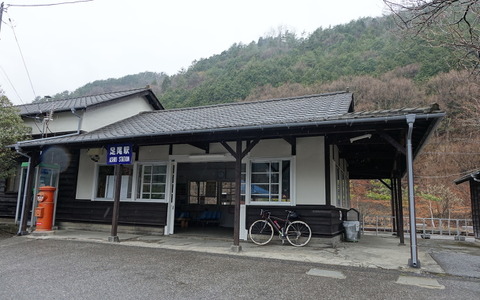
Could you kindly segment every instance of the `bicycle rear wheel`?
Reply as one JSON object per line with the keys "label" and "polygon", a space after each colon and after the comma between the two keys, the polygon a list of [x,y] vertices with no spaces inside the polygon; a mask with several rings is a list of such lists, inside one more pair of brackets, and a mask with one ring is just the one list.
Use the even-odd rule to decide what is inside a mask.
{"label": "bicycle rear wheel", "polygon": [[271,241],[273,237],[274,233],[272,225],[267,221],[265,220],[257,220],[250,226],[249,231],[249,236],[253,243],[257,244],[258,245],[264,245]]}
{"label": "bicycle rear wheel", "polygon": [[310,227],[305,222],[301,221],[295,221],[290,223],[287,227],[286,232],[286,237],[289,242],[294,246],[300,247],[306,245],[310,241],[312,234]]}

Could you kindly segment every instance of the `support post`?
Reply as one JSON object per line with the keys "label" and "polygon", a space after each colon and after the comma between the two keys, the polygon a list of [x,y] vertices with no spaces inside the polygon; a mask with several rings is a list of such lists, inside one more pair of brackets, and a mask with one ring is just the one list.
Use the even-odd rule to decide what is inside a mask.
{"label": "support post", "polygon": [[119,211],[119,205],[120,199],[121,185],[122,165],[120,164],[116,164],[114,170],[115,185],[114,194],[114,201],[112,215],[112,220],[111,235],[108,239],[109,242],[120,242],[119,238],[117,234],[118,225]]}
{"label": "support post", "polygon": [[0,30],[1,32],[2,18],[4,7],[4,3],[3,1],[0,5]]}
{"label": "support post", "polygon": [[237,139],[236,144],[235,178],[235,196],[234,219],[234,233],[232,250],[235,252],[241,251],[240,241],[239,236],[240,238],[240,211],[241,189],[241,168],[242,154],[241,156],[242,150],[242,141]]}
{"label": "support post", "polygon": [[391,186],[390,192],[391,190],[391,206],[392,226],[392,234],[397,234],[398,236],[397,229],[397,203],[396,183],[395,179],[392,175],[390,187]]}
{"label": "support post", "polygon": [[401,182],[401,178],[399,175],[396,179],[397,183],[397,213],[398,217],[397,228],[397,233],[400,239],[399,245],[405,245],[404,234],[404,225],[403,204],[403,196]]}
{"label": "support post", "polygon": [[410,243],[411,257],[408,262],[409,266],[416,268],[420,268],[420,262],[418,259],[417,238],[416,231],[416,221],[415,202],[414,187],[413,164],[412,139],[413,125],[415,121],[415,114],[411,114],[406,116],[407,124],[408,122],[407,147],[407,162],[408,184],[409,208],[410,230]]}
{"label": "support post", "polygon": [[241,249],[240,242],[240,212],[241,190],[241,174],[242,160],[253,148],[261,139],[256,139],[252,141],[247,143],[246,149],[242,151],[242,140],[236,140],[236,149],[234,150],[224,141],[220,142],[235,159],[235,196],[234,219],[234,239],[233,244],[230,249],[235,252],[240,252],[242,248]]}

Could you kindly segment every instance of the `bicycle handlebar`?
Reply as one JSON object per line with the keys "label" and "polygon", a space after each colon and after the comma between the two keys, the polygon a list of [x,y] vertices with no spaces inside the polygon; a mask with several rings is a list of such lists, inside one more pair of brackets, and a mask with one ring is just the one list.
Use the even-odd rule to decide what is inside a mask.
{"label": "bicycle handlebar", "polygon": [[[261,209],[260,216],[264,218],[266,218],[270,217],[271,213],[269,210],[267,210]],[[296,212],[289,210],[285,210],[285,211],[287,214],[287,220],[288,218],[289,220],[290,216],[294,216],[292,217],[295,218],[299,215],[296,214]]]}

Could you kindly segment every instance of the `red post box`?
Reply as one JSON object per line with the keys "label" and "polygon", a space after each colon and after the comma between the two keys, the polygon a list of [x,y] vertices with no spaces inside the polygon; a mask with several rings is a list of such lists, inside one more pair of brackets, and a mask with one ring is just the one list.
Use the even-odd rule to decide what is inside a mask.
{"label": "red post box", "polygon": [[49,186],[39,187],[40,192],[36,195],[38,204],[37,208],[35,210],[35,215],[37,218],[36,227],[36,231],[51,231],[53,226],[52,221],[53,223],[54,201],[54,194],[57,188]]}

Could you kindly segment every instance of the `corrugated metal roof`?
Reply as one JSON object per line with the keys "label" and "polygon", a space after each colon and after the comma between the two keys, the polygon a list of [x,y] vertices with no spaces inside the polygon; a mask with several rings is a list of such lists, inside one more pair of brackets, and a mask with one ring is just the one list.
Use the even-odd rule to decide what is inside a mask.
{"label": "corrugated metal roof", "polygon": [[[73,108],[76,110],[82,109],[99,104],[114,100],[149,92],[153,95],[149,88],[141,88],[137,89],[134,89],[122,91],[111,92],[102,94],[78,97],[66,99],[35,103],[14,106],[19,109],[21,115],[30,115],[39,114],[52,111],[56,112],[63,111],[68,111]],[[159,108],[162,106],[155,97],[155,99]]]}

